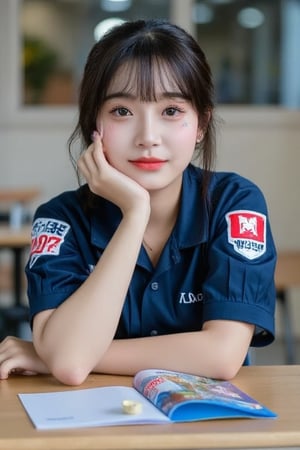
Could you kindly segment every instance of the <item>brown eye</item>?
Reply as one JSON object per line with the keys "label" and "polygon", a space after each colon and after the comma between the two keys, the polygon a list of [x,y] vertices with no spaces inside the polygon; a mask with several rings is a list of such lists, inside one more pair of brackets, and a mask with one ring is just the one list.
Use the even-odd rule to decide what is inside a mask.
{"label": "brown eye", "polygon": [[179,113],[185,112],[184,111],[177,107],[169,107],[164,110],[164,115],[166,115],[170,117],[177,115]]}
{"label": "brown eye", "polygon": [[117,116],[124,117],[128,115],[131,115],[130,111],[127,108],[123,107],[119,107],[114,109],[113,108],[112,113],[113,113]]}

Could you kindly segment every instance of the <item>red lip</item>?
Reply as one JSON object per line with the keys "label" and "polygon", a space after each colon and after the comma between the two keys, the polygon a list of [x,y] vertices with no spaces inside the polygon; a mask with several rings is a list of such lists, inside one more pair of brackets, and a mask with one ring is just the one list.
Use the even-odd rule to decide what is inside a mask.
{"label": "red lip", "polygon": [[166,161],[161,159],[155,158],[147,158],[143,157],[135,160],[130,160],[131,163],[137,167],[144,170],[152,171],[159,170],[163,165]]}

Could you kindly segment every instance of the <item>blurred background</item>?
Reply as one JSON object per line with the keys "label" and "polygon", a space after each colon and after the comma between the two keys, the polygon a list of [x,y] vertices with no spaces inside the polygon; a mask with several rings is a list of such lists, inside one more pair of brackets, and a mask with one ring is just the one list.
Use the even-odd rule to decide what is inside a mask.
{"label": "blurred background", "polygon": [[[16,228],[24,225],[38,204],[65,190],[76,188],[77,181],[68,157],[67,140],[73,129],[77,116],[76,106],[78,87],[87,55],[94,42],[112,25],[128,19],[149,18],[165,18],[183,27],[197,39],[205,52],[212,69],[216,88],[217,114],[221,118],[217,139],[217,169],[235,171],[251,179],[261,187],[268,203],[273,232],[279,252],[300,252],[299,226],[300,222],[299,182],[300,152],[300,0],[28,0],[0,0],[0,216],[12,221],[12,211],[19,221]],[[284,323],[280,304],[277,311],[277,344],[255,353],[256,360],[278,363],[286,360],[284,339],[287,327],[291,329],[296,351],[294,361],[299,361],[300,319],[300,265],[297,261],[293,268],[299,283],[291,283],[285,292],[290,310],[290,322]],[[3,241],[0,254],[0,312],[6,324],[6,307],[15,303],[16,287],[16,264],[22,265],[28,250],[26,238],[16,247]],[[22,278],[18,303],[26,305],[25,282]],[[17,328],[21,334],[28,331]]]}

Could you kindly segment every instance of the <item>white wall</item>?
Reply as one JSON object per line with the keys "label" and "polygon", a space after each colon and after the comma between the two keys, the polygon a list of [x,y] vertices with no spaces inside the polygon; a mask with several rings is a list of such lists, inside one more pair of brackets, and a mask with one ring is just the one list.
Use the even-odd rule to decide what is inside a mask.
{"label": "white wall", "polygon": [[[223,120],[218,136],[218,169],[235,171],[255,181],[262,189],[268,202],[273,231],[278,249],[300,249],[300,235],[299,231],[300,217],[300,183],[299,179],[300,159],[300,111],[289,111],[277,108],[260,108],[220,107],[218,113]],[[41,190],[40,202],[64,190],[76,187],[77,181],[69,160],[66,145],[67,140],[74,126],[76,111],[70,108],[48,109],[43,108],[22,110],[18,105],[17,88],[18,78],[14,70],[18,45],[16,24],[12,17],[16,12],[17,1],[13,0],[1,0],[0,5],[0,187],[31,186],[38,186]],[[291,295],[292,299],[293,317],[298,334],[300,335],[300,291],[294,288]]]}
{"label": "white wall", "polygon": [[218,168],[222,170],[233,170],[251,179],[261,187],[267,199],[273,230],[278,249],[287,249],[300,248],[299,222],[300,218],[300,181],[298,173],[300,166],[300,112],[290,111],[278,108],[259,108],[255,107],[243,108],[233,107],[229,108],[220,108],[219,114],[223,120],[218,140]]}
{"label": "white wall", "polygon": [[[218,169],[235,171],[251,179],[258,184],[264,193],[268,204],[273,233],[278,251],[290,249],[300,249],[300,179],[299,175],[300,165],[300,112],[288,111],[276,108],[252,108],[244,109],[232,107],[233,108],[220,108],[219,114],[224,120],[218,140]],[[292,288],[289,292],[289,296],[292,324],[296,334],[300,338],[300,288]],[[277,323],[276,328],[278,336],[282,334],[281,316],[279,308],[276,315]]]}
{"label": "white wall", "polygon": [[37,200],[39,202],[50,197],[63,190],[73,188],[76,184],[75,176],[68,158],[66,142],[71,126],[66,126],[64,130],[61,126],[48,128],[46,124],[45,126],[27,127],[14,127],[7,129],[0,128],[0,156],[1,160],[0,175],[0,187],[29,186],[38,187],[41,191],[41,197]]}

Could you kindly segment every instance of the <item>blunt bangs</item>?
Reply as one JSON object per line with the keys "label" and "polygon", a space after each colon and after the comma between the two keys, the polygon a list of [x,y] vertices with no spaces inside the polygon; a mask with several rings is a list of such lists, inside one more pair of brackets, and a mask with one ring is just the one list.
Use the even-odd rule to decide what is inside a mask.
{"label": "blunt bangs", "polygon": [[[117,73],[122,73],[123,91],[133,93],[143,102],[156,101],[158,92],[166,90],[166,79],[168,82],[168,86],[173,85],[174,91],[179,91],[183,97],[191,101],[198,111],[199,115],[203,114],[204,110],[212,106],[205,95],[207,80],[203,79],[203,67],[199,67],[198,60],[188,46],[183,44],[179,45],[172,35],[163,30],[152,30],[145,33],[145,29],[137,38],[136,34],[130,43],[131,37],[127,37],[125,45],[116,43],[110,51],[110,63],[104,62],[104,68],[98,94],[99,108],[103,103],[104,99]],[[211,80],[209,72],[206,79]]]}
{"label": "blunt bangs", "polygon": [[[192,101],[187,84],[181,80],[173,68],[174,64],[158,59],[155,57],[145,59],[143,58],[137,59],[136,57],[133,61],[129,61],[120,66],[116,74],[122,73],[122,86],[121,91],[124,93],[132,94],[138,98],[143,102],[156,102],[161,93],[170,91],[175,93],[179,93],[185,98],[190,101]],[[113,91],[114,79],[112,81],[108,87],[108,93],[112,87]],[[118,80],[120,84],[120,79],[117,74]]]}

